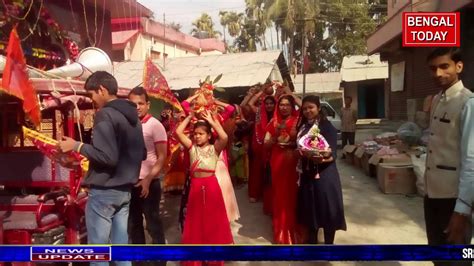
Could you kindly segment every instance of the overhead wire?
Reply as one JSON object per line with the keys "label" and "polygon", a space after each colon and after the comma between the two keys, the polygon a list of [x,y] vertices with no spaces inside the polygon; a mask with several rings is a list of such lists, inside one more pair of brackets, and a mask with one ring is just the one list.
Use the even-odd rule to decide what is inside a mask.
{"label": "overhead wire", "polygon": [[79,26],[79,25],[76,18],[72,3],[72,0],[69,0],[70,9],[72,16],[74,25],[77,27]]}
{"label": "overhead wire", "polygon": [[41,18],[41,13],[43,6],[43,1],[45,0],[41,0],[40,5],[35,23],[32,30],[31,28],[29,34],[25,37],[21,39],[22,42],[29,38],[32,34],[34,34],[35,31],[39,21],[40,16]]}
{"label": "overhead wire", "polygon": [[94,28],[95,26],[94,33],[94,43],[93,47],[95,47],[97,43],[97,32],[98,28],[97,23],[97,8],[98,10],[97,4],[97,0],[94,0]]}
{"label": "overhead wire", "polygon": [[100,33],[98,45],[100,46],[102,40],[103,32],[105,24],[105,18],[106,4],[106,0],[103,0],[103,3],[102,10],[103,8],[102,19],[101,32]]}
{"label": "overhead wire", "polygon": [[87,16],[85,1],[86,0],[82,0],[83,12],[85,24],[86,29],[87,39],[89,43],[89,45],[92,45],[92,41],[91,41],[89,29],[88,25]]}

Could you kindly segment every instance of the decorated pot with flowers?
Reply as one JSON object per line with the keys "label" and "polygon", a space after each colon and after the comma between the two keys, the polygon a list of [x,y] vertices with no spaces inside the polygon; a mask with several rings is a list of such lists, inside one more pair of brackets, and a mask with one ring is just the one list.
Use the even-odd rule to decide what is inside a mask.
{"label": "decorated pot with flowers", "polygon": [[324,137],[320,134],[320,130],[317,124],[314,124],[308,132],[308,133],[301,137],[298,142],[298,147],[303,154],[308,157],[317,157],[315,156],[329,157],[331,152],[330,146]]}
{"label": "decorated pot with flowers", "polygon": [[220,74],[212,81],[208,75],[205,80],[200,82],[200,88],[195,92],[198,96],[194,102],[193,110],[195,114],[199,117],[203,111],[208,110],[212,112],[216,110],[217,107],[214,102],[214,96],[213,94],[214,90],[222,91],[220,88],[216,88],[215,84],[219,81],[223,74]]}

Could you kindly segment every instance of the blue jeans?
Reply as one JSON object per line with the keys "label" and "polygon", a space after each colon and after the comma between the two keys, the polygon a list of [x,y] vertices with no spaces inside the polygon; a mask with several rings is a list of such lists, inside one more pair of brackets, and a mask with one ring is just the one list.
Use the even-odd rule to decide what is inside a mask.
{"label": "blue jeans", "polygon": [[[131,195],[130,191],[111,189],[102,189],[90,188],[85,213],[87,231],[88,243],[91,244],[128,244],[128,235],[127,231],[129,210]],[[115,262],[115,265],[124,266],[131,266],[131,262]],[[107,261],[98,263],[92,263],[89,265],[108,265]]]}

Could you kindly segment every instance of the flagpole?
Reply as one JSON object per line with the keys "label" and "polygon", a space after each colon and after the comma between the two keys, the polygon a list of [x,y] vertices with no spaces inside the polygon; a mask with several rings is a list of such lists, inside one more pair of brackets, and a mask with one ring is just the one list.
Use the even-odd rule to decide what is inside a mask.
{"label": "flagpole", "polygon": [[302,47],[302,64],[303,82],[303,98],[305,97],[306,89],[306,72],[305,68],[306,62],[306,33],[303,29]]}

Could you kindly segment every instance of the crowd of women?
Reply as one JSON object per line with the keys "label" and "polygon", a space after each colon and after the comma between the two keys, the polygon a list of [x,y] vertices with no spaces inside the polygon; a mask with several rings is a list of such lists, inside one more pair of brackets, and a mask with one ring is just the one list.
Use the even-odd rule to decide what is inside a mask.
{"label": "crowd of women", "polygon": [[[169,111],[162,112],[162,122],[170,133],[169,140],[171,151],[168,171],[164,181],[164,191],[183,190],[183,196],[180,217],[181,227],[183,231],[182,243],[191,244],[233,244],[230,222],[237,220],[240,216],[233,188],[248,183],[249,202],[263,201],[263,212],[272,217],[273,233],[273,243],[278,244],[293,244],[318,243],[318,229],[324,229],[324,244],[333,244],[336,230],[346,230],[343,206],[343,200],[340,179],[336,165],[337,131],[321,111],[319,97],[310,95],[301,99],[295,96],[287,86],[269,83],[251,88],[240,105],[230,105],[216,100],[213,104],[216,108],[205,108],[195,113],[197,94],[190,97],[182,103],[184,113],[176,115]],[[319,128],[320,133],[327,141],[330,148],[328,153],[313,155],[301,152],[296,143],[316,124]]]}

